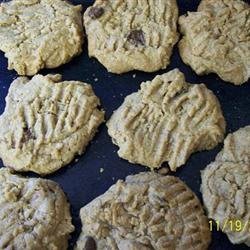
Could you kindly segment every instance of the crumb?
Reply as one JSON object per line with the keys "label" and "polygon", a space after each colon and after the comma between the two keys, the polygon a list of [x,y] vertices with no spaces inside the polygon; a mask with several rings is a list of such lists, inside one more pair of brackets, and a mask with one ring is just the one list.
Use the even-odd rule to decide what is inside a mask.
{"label": "crumb", "polygon": [[165,167],[164,167],[160,169],[159,168],[158,173],[162,175],[166,175],[169,171],[169,168]]}
{"label": "crumb", "polygon": [[100,173],[103,173],[104,171],[104,169],[102,168],[100,168]]}
{"label": "crumb", "polygon": [[94,81],[97,82],[98,80],[98,78],[94,78]]}
{"label": "crumb", "polygon": [[136,74],[133,74],[132,77],[135,78],[136,78]]}
{"label": "crumb", "polygon": [[77,157],[75,160],[75,163],[79,161],[79,159]]}

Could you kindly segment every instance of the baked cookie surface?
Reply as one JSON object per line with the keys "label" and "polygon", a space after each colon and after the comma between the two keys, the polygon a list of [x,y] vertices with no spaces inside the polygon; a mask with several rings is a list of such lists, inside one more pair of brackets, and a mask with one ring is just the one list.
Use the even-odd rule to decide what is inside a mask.
{"label": "baked cookie surface", "polygon": [[84,15],[84,22],[88,39],[88,46],[89,56],[97,58],[110,72],[117,73],[122,73],[134,70],[139,70],[147,72],[151,72],[166,68],[169,62],[173,47],[178,39],[177,27],[178,12],[178,8],[175,0],[156,1],[118,0],[112,0],[108,1],[102,0],[96,0],[93,6],[89,7]]}
{"label": "baked cookie surface", "polygon": [[157,249],[155,250],[171,249],[180,250],[187,249],[206,250],[210,242],[210,233],[206,216],[199,201],[193,192],[178,178],[171,176],[162,176],[152,172],[150,173],[142,173],[132,176],[128,176],[124,182],[120,180],[105,193],[94,200],[81,209],[82,232],[77,243],[76,250],[85,249],[86,245],[94,247],[89,249],[104,249],[135,250],[140,249],[147,250]]}
{"label": "baked cookie surface", "polygon": [[190,12],[186,15],[181,16],[179,19],[180,30],[183,35],[182,39],[179,43],[179,51],[182,58],[185,63],[191,66],[194,71],[199,75],[211,73],[217,73],[222,80],[238,85],[242,84],[248,80],[250,76],[250,17],[250,5],[243,1],[239,0],[202,0],[198,8],[197,12]]}
{"label": "baked cookie surface", "polygon": [[246,126],[246,127],[241,128],[235,132],[228,135],[224,141],[224,146],[220,153],[216,156],[216,161],[235,162],[235,163],[240,162],[250,163],[250,126]]}
{"label": "baked cookie surface", "polygon": [[225,121],[218,101],[214,94],[203,84],[190,84],[186,82],[183,74],[177,68],[165,74],[156,76],[152,81],[142,83],[139,91],[126,97],[123,103],[114,113],[107,124],[108,128],[108,132],[114,143],[119,146],[119,156],[133,163],[138,163],[152,168],[160,168],[162,164],[167,161],[172,171],[183,165],[191,154],[198,151],[211,149],[224,139]]}
{"label": "baked cookie surface", "polygon": [[249,194],[250,186],[250,126],[248,126],[228,135],[225,141],[224,147],[217,157],[215,162],[211,163],[202,173],[202,182],[201,189],[203,196],[204,204],[208,212],[208,217],[214,219],[219,225],[222,231],[226,233],[230,241],[234,244],[239,244],[244,243],[250,246],[250,198]]}
{"label": "baked cookie surface", "polygon": [[69,205],[65,196],[59,185],[52,181],[38,178],[27,178],[16,175],[6,168],[1,168],[0,171],[0,249],[25,249],[30,250],[35,249],[60,250],[67,249],[69,234],[74,231],[74,227],[71,222],[71,217],[69,207]]}
{"label": "baked cookie surface", "polygon": [[100,102],[94,93],[91,86],[85,83],[74,81],[61,81],[61,75],[36,75],[30,80],[25,77],[19,77],[11,84],[8,95],[6,98],[6,107],[4,112],[0,118],[0,154],[5,166],[15,169],[17,171],[32,171],[43,175],[51,173],[70,162],[78,154],[82,154],[85,148],[96,132],[98,127],[104,120],[104,112],[98,109]]}
{"label": "baked cookie surface", "polygon": [[83,28],[82,21],[81,6],[72,6],[69,2],[62,0],[14,0],[0,4],[0,48],[8,59],[8,69],[15,69],[19,75],[33,75],[43,68],[54,68],[66,63],[74,56],[80,54],[83,41]]}

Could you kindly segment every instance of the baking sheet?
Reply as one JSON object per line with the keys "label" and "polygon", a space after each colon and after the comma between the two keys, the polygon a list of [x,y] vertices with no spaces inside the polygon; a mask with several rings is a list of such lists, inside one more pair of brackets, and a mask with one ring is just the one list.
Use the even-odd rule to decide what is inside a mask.
{"label": "baking sheet", "polygon": [[[176,46],[168,69],[153,73],[145,73],[136,71],[120,75],[108,73],[104,67],[94,59],[90,59],[87,54],[87,41],[85,41],[83,54],[75,58],[69,63],[58,68],[50,70],[43,70],[39,73],[43,74],[52,73],[58,73],[62,74],[64,80],[79,80],[91,84],[96,94],[101,100],[102,106],[106,112],[106,120],[110,117],[113,111],[120,106],[125,96],[138,90],[141,82],[153,79],[157,74],[161,74],[177,67],[185,74],[187,81],[194,83],[205,83],[207,87],[213,91],[220,101],[227,124],[227,133],[237,130],[239,128],[250,124],[250,86],[249,82],[239,87],[226,83],[219,79],[214,73],[207,76],[198,76],[187,66],[180,59]],[[46,177],[59,183],[66,194],[71,205],[71,212],[76,229],[71,238],[69,249],[72,249],[79,235],[81,228],[79,213],[80,208],[105,191],[119,179],[123,179],[130,174],[135,174],[146,170],[144,167],[132,164],[119,158],[117,154],[117,147],[113,145],[109,136],[108,136],[106,127],[103,123],[94,139],[87,148],[85,154],[67,166],[53,174]],[[222,143],[213,150],[193,154],[184,166],[179,169],[174,175],[180,177],[201,199],[200,188],[200,171],[215,158],[222,146]],[[2,52],[0,55],[0,113],[4,112],[5,100],[10,84],[17,76],[16,72],[7,70],[7,60]],[[224,234],[213,230],[213,239],[210,248],[214,250],[249,249],[244,245],[232,245]],[[195,11],[200,1],[194,0],[179,0],[178,3],[181,15],[189,11]],[[75,4],[83,4],[84,11],[94,1],[70,1]],[[27,176],[37,176],[28,172]],[[4,165],[0,160],[0,166]],[[104,171],[101,174],[101,167]]]}

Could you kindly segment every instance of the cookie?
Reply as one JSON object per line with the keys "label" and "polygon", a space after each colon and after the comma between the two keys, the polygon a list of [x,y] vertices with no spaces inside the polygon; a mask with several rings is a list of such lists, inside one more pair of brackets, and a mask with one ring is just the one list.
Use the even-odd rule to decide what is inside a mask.
{"label": "cookie", "polygon": [[223,149],[216,158],[216,161],[207,166],[207,167],[202,173],[202,182],[201,189],[203,196],[204,204],[208,212],[208,217],[214,220],[223,232],[226,233],[230,241],[234,244],[239,244],[244,243],[250,246],[250,198],[249,194],[250,186],[250,126],[238,130],[234,134],[229,134],[225,140],[225,144]]}
{"label": "cookie", "polygon": [[14,0],[7,2],[0,3],[0,48],[8,59],[8,69],[15,69],[19,75],[33,75],[43,68],[54,68],[66,63],[75,56],[81,53],[83,40],[83,29],[81,9],[81,5],[75,6],[71,5],[68,1],[60,0]]}
{"label": "cookie", "polygon": [[71,222],[71,217],[68,202],[62,190],[55,182],[48,180],[36,178],[27,178],[16,175],[6,168],[1,168],[0,171],[0,249],[25,249],[29,250],[36,249],[50,249],[67,250],[69,234],[74,231],[74,227]]}
{"label": "cookie", "polygon": [[108,128],[108,132],[114,143],[120,147],[118,155],[132,163],[138,163],[149,167],[152,169],[161,167],[162,163],[167,161],[172,171],[183,165],[191,154],[198,151],[211,149],[224,139],[225,125],[225,121],[218,101],[214,94],[203,84],[190,84],[186,82],[183,74],[177,68],[165,74],[156,76],[152,81],[142,83],[139,91],[126,97],[124,102],[114,113],[107,124]]}
{"label": "cookie", "polygon": [[[192,191],[178,178],[171,176],[162,176],[153,172],[149,173],[144,172],[133,176],[128,176],[125,181],[120,180],[105,193],[92,201],[81,209],[80,214],[82,222],[82,232],[76,246],[76,250],[85,249],[135,250],[140,249],[146,250],[153,249],[161,250],[166,249],[173,249],[177,250],[190,249],[203,250],[207,249],[210,242],[210,233],[206,216],[198,199]],[[93,247],[87,249],[86,245]]]}
{"label": "cookie", "polygon": [[186,15],[181,16],[179,19],[180,30],[183,35],[183,37],[179,44],[179,48],[180,54],[184,62],[192,67],[193,70],[199,75],[211,73],[216,73],[223,80],[238,85],[240,85],[249,80],[250,74],[250,17],[250,7],[248,3],[240,0],[202,0],[198,8],[197,12],[190,12]]}
{"label": "cookie", "polygon": [[88,39],[88,48],[89,56],[97,58],[101,64],[105,66],[109,72],[118,73],[122,73],[134,70],[139,70],[147,72],[152,72],[161,69],[165,69],[170,62],[170,58],[174,44],[177,42],[178,38],[177,28],[178,8],[175,0],[156,1],[118,0],[96,0],[93,6],[89,7],[84,14],[84,23]]}
{"label": "cookie", "polygon": [[60,75],[36,75],[30,80],[25,77],[19,77],[12,83],[6,100],[6,107],[4,112],[0,118],[0,154],[5,166],[15,169],[17,171],[32,171],[42,175],[48,174],[53,172],[69,163],[77,154],[82,154],[85,148],[96,132],[98,127],[104,120],[104,112],[98,109],[100,103],[89,84],[75,81],[62,81]]}

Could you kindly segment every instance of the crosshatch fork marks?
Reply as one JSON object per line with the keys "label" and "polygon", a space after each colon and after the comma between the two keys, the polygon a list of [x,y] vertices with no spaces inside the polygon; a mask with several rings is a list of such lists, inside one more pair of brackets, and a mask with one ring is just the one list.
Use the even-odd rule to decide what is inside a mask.
{"label": "crosshatch fork marks", "polygon": [[61,82],[61,75],[49,75],[45,76],[37,75],[30,80],[24,77],[20,77],[12,83],[6,101],[6,109],[0,119],[0,155],[3,160],[5,165],[21,171],[33,171],[42,174],[46,174],[54,171],[70,162],[76,154],[81,154],[94,135],[99,125],[104,119],[104,112],[99,110],[100,101],[94,94],[90,85],[76,81]]}

